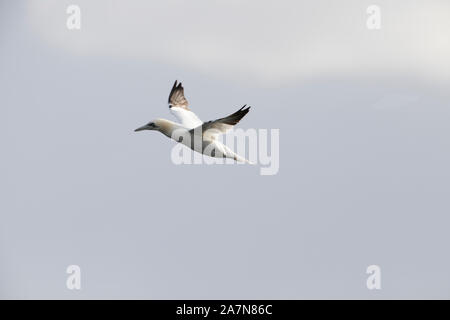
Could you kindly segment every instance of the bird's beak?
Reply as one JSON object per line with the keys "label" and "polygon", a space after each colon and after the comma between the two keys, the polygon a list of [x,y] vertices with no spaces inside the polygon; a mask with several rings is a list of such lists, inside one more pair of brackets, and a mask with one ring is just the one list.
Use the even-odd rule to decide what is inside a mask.
{"label": "bird's beak", "polygon": [[134,130],[136,132],[146,130],[150,130],[151,128],[147,125],[143,125],[145,126],[142,126]]}

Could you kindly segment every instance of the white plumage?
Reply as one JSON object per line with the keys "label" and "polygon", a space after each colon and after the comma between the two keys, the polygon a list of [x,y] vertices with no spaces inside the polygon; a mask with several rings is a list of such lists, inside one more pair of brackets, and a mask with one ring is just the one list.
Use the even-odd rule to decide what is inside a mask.
{"label": "white plumage", "polygon": [[187,128],[192,129],[203,124],[203,122],[198,118],[196,114],[189,110],[180,107],[176,107],[172,106],[170,109],[170,111],[178,120],[181,124]]}

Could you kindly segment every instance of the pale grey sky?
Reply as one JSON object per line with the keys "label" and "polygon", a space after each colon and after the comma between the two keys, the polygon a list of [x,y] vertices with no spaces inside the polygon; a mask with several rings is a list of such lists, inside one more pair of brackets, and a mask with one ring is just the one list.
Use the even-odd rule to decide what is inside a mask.
{"label": "pale grey sky", "polygon": [[[450,164],[449,134],[450,4],[446,1],[377,1],[382,13],[381,30],[366,29],[366,9],[373,1],[279,1],[276,5],[268,1],[199,1],[192,3],[177,1],[0,1],[0,58],[1,152],[0,298],[146,298],[233,299],[361,298],[450,298],[449,218]],[[170,160],[171,142],[157,132],[133,133],[133,129],[156,117],[172,118],[165,103],[174,79],[182,80],[193,110],[205,121],[227,115],[246,103],[254,107],[240,123],[239,128],[280,128],[280,172],[274,176],[260,176],[258,166],[174,165]],[[78,3],[82,12],[82,30],[70,32],[66,27],[66,7]],[[382,268],[382,291],[367,290],[365,269],[374,263]],[[81,266],[82,290],[73,292],[66,288],[66,266],[73,264]]]}

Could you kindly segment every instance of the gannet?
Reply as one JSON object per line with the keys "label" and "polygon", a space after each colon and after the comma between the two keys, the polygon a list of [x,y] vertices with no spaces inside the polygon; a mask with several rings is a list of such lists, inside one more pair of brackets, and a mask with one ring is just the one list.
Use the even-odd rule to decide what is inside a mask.
{"label": "gannet", "polygon": [[185,145],[193,150],[202,154],[218,158],[230,158],[236,161],[251,163],[251,162],[235,153],[224,144],[217,140],[218,135],[225,133],[235,125],[249,112],[250,108],[245,105],[234,113],[226,117],[206,122],[202,122],[195,113],[188,108],[188,102],[184,95],[184,89],[181,82],[180,83],[176,80],[170,92],[168,100],[169,111],[178,119],[179,123],[164,119],[156,119],[134,130],[136,132],[146,130],[155,130],[176,141]]}

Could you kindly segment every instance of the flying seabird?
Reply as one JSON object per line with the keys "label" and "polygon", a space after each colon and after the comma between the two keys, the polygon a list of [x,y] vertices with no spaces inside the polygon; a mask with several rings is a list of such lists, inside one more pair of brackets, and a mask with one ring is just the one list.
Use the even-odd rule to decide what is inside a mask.
{"label": "flying seabird", "polygon": [[234,113],[226,117],[206,122],[202,122],[188,107],[188,102],[184,95],[184,89],[181,82],[180,83],[176,80],[173,86],[168,99],[168,104],[170,112],[178,119],[179,123],[164,119],[156,119],[134,130],[135,132],[146,130],[155,130],[178,142],[183,144],[195,151],[206,155],[218,158],[230,158],[236,161],[251,163],[246,159],[238,155],[221,142],[217,140],[218,135],[225,133],[235,125],[249,112],[250,108],[245,105]]}

